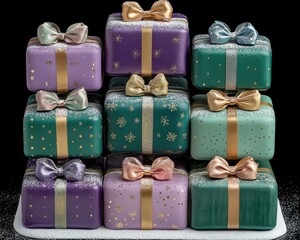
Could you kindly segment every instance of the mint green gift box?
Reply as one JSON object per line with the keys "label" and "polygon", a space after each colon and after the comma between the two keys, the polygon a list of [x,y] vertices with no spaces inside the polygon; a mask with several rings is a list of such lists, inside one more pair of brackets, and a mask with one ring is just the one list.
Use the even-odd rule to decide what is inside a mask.
{"label": "mint green gift box", "polygon": [[[166,78],[169,84],[168,95],[159,97],[151,95],[137,96],[127,96],[125,93],[125,86],[130,77],[115,77],[110,80],[109,88],[105,98],[104,108],[106,123],[106,146],[109,152],[114,153],[124,152],[150,154],[174,154],[187,152],[189,140],[189,129],[190,107],[188,89],[188,84],[186,79],[181,77]],[[147,118],[144,111],[152,113]],[[149,79],[145,79],[145,84],[148,84]]]}
{"label": "mint green gift box", "polygon": [[[228,106],[226,109],[217,112],[209,111],[207,103],[207,96],[204,94],[200,94],[192,97],[191,123],[191,147],[190,149],[192,157],[197,160],[207,160],[211,159],[216,155],[220,156],[226,159],[239,159],[244,157],[250,155],[255,159],[264,160],[269,160],[274,156],[275,140],[275,114],[272,105],[271,99],[265,95],[261,95],[261,104],[259,109],[255,111],[250,111],[242,110],[236,107],[229,107],[236,112],[237,135],[235,135],[234,139],[230,138],[230,132],[228,135]],[[236,152],[235,156],[231,156],[233,140],[237,140]]]}
{"label": "mint green gift box", "polygon": [[[278,187],[269,161],[265,161],[255,160],[258,164],[257,176],[255,180],[243,180],[236,177],[232,177],[237,183],[239,187],[238,198],[239,207],[235,208],[240,213],[236,215],[239,223],[234,227],[230,226],[228,207],[229,199],[228,178],[218,179],[209,177],[206,168],[209,161],[193,161],[189,177],[190,205],[190,226],[195,229],[199,230],[224,229],[232,228],[237,229],[260,230],[268,230],[272,229],[276,226],[278,199]],[[235,165],[237,161],[229,161],[229,165]],[[231,197],[231,200],[237,200]]]}
{"label": "mint green gift box", "polygon": [[191,63],[192,73],[191,77],[192,83],[196,88],[205,90],[212,89],[237,90],[250,89],[266,90],[271,87],[272,48],[269,39],[259,35],[255,45],[251,46],[240,45],[232,41],[224,44],[211,44],[210,42],[209,35],[205,34],[195,35],[193,39],[192,48],[192,58]]}
{"label": "mint green gift box", "polygon": [[[97,94],[88,94],[88,106],[86,109],[78,111],[70,110],[64,107],[58,107],[50,111],[41,112],[37,110],[35,95],[31,95],[28,100],[23,120],[24,155],[28,157],[48,157],[56,159],[79,158],[95,158],[100,156],[103,148],[102,133],[102,108],[100,104],[100,100],[101,96]],[[62,116],[65,122],[64,123],[59,122],[58,116]]]}

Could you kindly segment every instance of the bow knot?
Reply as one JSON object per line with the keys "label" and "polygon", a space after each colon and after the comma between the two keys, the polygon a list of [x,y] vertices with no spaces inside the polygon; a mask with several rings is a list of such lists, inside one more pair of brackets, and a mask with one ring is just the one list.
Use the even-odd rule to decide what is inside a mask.
{"label": "bow knot", "polygon": [[206,168],[209,176],[213,178],[226,178],[229,176],[235,176],[241,179],[246,180],[255,180],[257,176],[257,171],[258,165],[254,160],[252,157],[248,156],[243,158],[234,166],[229,166],[228,162],[223,158],[219,156],[216,156],[209,162]]}
{"label": "bow knot", "polygon": [[57,107],[65,107],[71,110],[83,110],[87,108],[88,106],[88,101],[87,94],[84,88],[78,88],[69,93],[65,99],[60,99],[57,94],[53,92],[49,92],[42,90],[41,90],[36,93],[37,111],[50,111],[56,108]]}
{"label": "bow knot", "polygon": [[228,25],[223,22],[219,21],[215,21],[209,28],[209,35],[211,43],[216,44],[223,44],[227,43],[232,40],[241,45],[255,45],[258,37],[258,33],[252,24],[248,22],[243,23],[237,26],[234,32],[231,32],[231,31]]}
{"label": "bow knot", "polygon": [[38,27],[37,34],[39,42],[44,45],[50,45],[58,42],[59,40],[64,41],[67,43],[74,43],[78,44],[81,43],[86,42],[88,33],[88,28],[85,24],[81,23],[76,23],[69,26],[66,32],[67,33],[62,33],[59,28],[55,23],[49,22],[45,22]]}
{"label": "bow knot", "polygon": [[235,105],[239,107],[240,109],[245,110],[249,110],[253,111],[259,109],[260,105],[261,96],[258,90],[250,90],[239,93],[235,96],[227,96],[224,92],[217,90],[211,90],[207,93],[207,97],[208,105],[210,111],[220,111],[224,109],[228,106],[230,105],[231,106]]}
{"label": "bow knot", "polygon": [[155,2],[152,6],[150,10],[144,11],[143,9],[137,2],[133,2],[129,1],[123,3],[122,8],[122,13],[123,21],[139,21],[143,19],[146,20],[171,21],[173,9],[169,1],[165,0],[160,0]]}
{"label": "bow knot", "polygon": [[147,94],[151,94],[157,96],[166,96],[168,93],[168,82],[166,79],[164,74],[160,73],[153,78],[153,79],[149,81],[149,85],[145,85],[144,79],[140,76],[135,74],[132,74],[129,80],[127,81],[126,86],[126,95],[129,96],[141,96]]}
{"label": "bow knot", "polygon": [[47,158],[40,158],[36,160],[36,164],[35,173],[37,178],[42,181],[54,180],[58,177],[63,177],[68,180],[71,181],[80,181],[83,179],[86,167],[82,162],[80,159],[75,159],[71,160],[66,163],[61,167],[57,167],[53,161],[51,159]]}
{"label": "bow knot", "polygon": [[155,160],[152,164],[151,166],[144,166],[137,158],[131,157],[127,157],[123,160],[122,165],[122,173],[123,179],[133,181],[141,178],[144,176],[151,176],[159,180],[167,180],[172,179],[174,168],[174,163],[170,158],[166,157],[160,157]]}

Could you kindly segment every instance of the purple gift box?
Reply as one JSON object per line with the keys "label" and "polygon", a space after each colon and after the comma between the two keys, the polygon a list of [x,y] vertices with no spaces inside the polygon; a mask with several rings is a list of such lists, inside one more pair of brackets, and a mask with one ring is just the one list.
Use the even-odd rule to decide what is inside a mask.
{"label": "purple gift box", "polygon": [[144,76],[152,76],[159,73],[163,73],[168,76],[183,76],[187,74],[187,63],[189,43],[189,30],[187,17],[178,13],[173,13],[171,21],[167,22],[151,20],[132,21],[124,22],[120,13],[115,13],[110,15],[107,22],[105,35],[106,49],[106,74],[113,76],[121,76],[133,74],[138,74]]}
{"label": "purple gift box", "polygon": [[71,44],[61,41],[59,41],[50,45],[42,45],[37,38],[33,38],[29,41],[26,53],[27,86],[30,91],[46,90],[49,91],[66,92],[83,86],[88,91],[96,91],[100,89],[102,85],[102,65],[101,61],[102,51],[102,45],[101,40],[97,37],[88,37],[85,42],[78,44]]}
{"label": "purple gift box", "polygon": [[[183,229],[187,227],[188,221],[188,177],[186,172],[182,167],[184,166],[174,159],[179,157],[171,157],[176,162],[172,179],[168,180],[159,180],[151,176],[143,176],[142,178],[131,181],[122,179],[121,163],[124,158],[124,155],[115,154],[108,157],[107,162],[106,173],[104,177],[103,191],[104,199],[104,224],[107,228],[112,229]],[[147,161],[140,156],[133,157],[142,162],[147,169]],[[153,161],[149,161],[150,165]],[[182,161],[184,159],[180,157]]]}
{"label": "purple gift box", "polygon": [[[63,177],[58,177],[52,180],[40,180],[35,170],[38,159],[29,159],[22,185],[21,199],[22,207],[22,217],[23,225],[28,228],[75,228],[94,229],[99,227],[102,223],[102,174],[100,165],[101,161],[90,165],[86,164],[86,168],[82,180],[78,181],[67,180]],[[56,169],[48,163],[41,172],[45,175],[45,167],[52,172],[47,176],[53,176],[53,171],[60,175],[61,168]],[[72,165],[68,168],[75,168]]]}

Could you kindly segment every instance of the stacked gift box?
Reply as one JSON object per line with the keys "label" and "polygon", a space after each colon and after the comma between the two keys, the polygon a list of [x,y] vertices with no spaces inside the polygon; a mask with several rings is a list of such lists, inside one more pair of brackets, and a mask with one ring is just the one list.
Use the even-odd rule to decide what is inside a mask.
{"label": "stacked gift box", "polygon": [[[190,97],[188,74],[189,30],[187,16],[174,12],[171,4],[165,0],[161,0],[154,3],[149,11],[144,11],[137,2],[124,2],[121,13],[114,13],[108,17],[105,33],[105,47],[99,38],[88,36],[88,27],[82,23],[73,24],[63,34],[55,23],[46,22],[38,27],[37,36],[29,41],[26,56],[28,89],[36,93],[29,97],[24,117],[24,153],[29,159],[22,186],[22,216],[24,226],[30,228],[97,228],[103,225],[110,229],[184,229],[189,226],[195,229],[238,229],[267,230],[275,227],[277,212],[277,185],[269,161],[273,157],[275,138],[275,117],[271,99],[259,92],[269,89],[271,81],[271,47],[268,38],[259,35],[250,23],[240,24],[233,33],[225,23],[216,20],[209,29],[209,34],[194,36],[192,44],[191,83],[196,90],[209,92]],[[102,61],[103,49],[105,49],[105,71],[108,76],[107,89],[102,110],[98,91],[102,86],[103,76]]]}

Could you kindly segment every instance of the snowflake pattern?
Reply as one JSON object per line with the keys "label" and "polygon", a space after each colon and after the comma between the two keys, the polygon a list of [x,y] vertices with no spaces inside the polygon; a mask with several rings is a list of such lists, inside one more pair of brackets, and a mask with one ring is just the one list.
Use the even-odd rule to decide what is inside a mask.
{"label": "snowflake pattern", "polygon": [[123,145],[123,149],[127,149],[127,145]]}
{"label": "snowflake pattern", "polygon": [[127,122],[125,118],[124,117],[120,117],[116,120],[116,124],[121,128],[125,126]]}
{"label": "snowflake pattern", "polygon": [[137,125],[140,121],[139,118],[135,118],[134,121]]}
{"label": "snowflake pattern", "polygon": [[161,56],[162,52],[162,50],[160,49],[156,49],[156,51],[155,49],[153,53],[154,57],[155,58],[159,58]]}
{"label": "snowflake pattern", "polygon": [[173,102],[171,103],[170,103],[167,105],[171,112],[177,111],[177,107],[175,103]]}
{"label": "snowflake pattern", "polygon": [[183,139],[187,139],[188,135],[188,133],[183,133],[182,135]]}
{"label": "snowflake pattern", "polygon": [[179,45],[181,41],[180,37],[176,36],[178,37],[174,37],[172,40],[172,43],[178,45]]}
{"label": "snowflake pattern", "polygon": [[110,143],[108,143],[107,147],[109,151],[113,151],[114,149],[113,145]]}
{"label": "snowflake pattern", "polygon": [[120,68],[120,62],[116,61],[114,63],[113,61],[113,66],[115,70],[119,70]]}
{"label": "snowflake pattern", "polygon": [[122,41],[123,37],[119,34],[117,35],[115,35],[114,38],[115,42],[119,42],[118,43]]}
{"label": "snowflake pattern", "polygon": [[185,117],[185,113],[181,113],[180,116],[180,118],[184,118]]}
{"label": "snowflake pattern", "polygon": [[110,110],[111,111],[116,111],[117,107],[117,103],[116,105],[113,101],[112,103],[108,103],[106,104],[106,108]]}
{"label": "snowflake pattern", "polygon": [[134,111],[134,107],[131,105],[130,104],[129,109],[131,112]]}
{"label": "snowflake pattern", "polygon": [[158,137],[156,138],[158,138],[162,137],[161,136],[160,132],[159,134],[158,132],[156,136]]}
{"label": "snowflake pattern", "polygon": [[130,143],[134,141],[136,137],[135,135],[134,135],[130,132],[124,136],[125,140]]}
{"label": "snowflake pattern", "polygon": [[182,122],[178,121],[177,126],[179,128],[181,128],[183,126]]}
{"label": "snowflake pattern", "polygon": [[175,64],[176,65],[172,65],[170,68],[170,72],[172,73],[176,73],[177,71],[177,65]]}
{"label": "snowflake pattern", "polygon": [[176,140],[177,136],[175,133],[168,132],[166,139],[167,141],[172,142],[170,141],[174,142]]}
{"label": "snowflake pattern", "polygon": [[142,52],[136,49],[135,48],[132,52],[133,57],[134,59],[138,59],[140,57],[141,53]]}
{"label": "snowflake pattern", "polygon": [[161,116],[161,118],[160,123],[164,126],[165,126],[169,125],[169,118],[168,120],[167,116]]}
{"label": "snowflake pattern", "polygon": [[110,134],[111,139],[115,140],[117,138],[117,134],[113,132]]}

